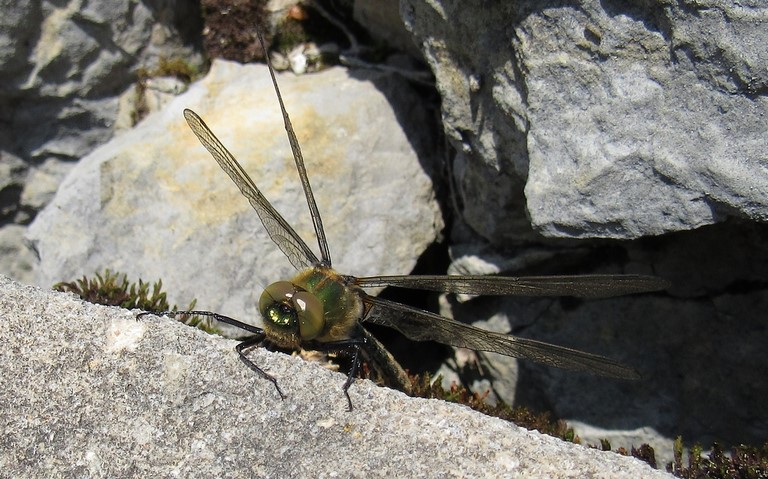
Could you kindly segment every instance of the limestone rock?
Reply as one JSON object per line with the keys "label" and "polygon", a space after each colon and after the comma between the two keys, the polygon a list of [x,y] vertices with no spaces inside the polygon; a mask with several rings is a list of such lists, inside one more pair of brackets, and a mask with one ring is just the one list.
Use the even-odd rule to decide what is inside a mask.
{"label": "limestone rock", "polygon": [[768,176],[764,167],[768,72],[764,45],[768,43],[768,9],[727,2],[700,8],[655,3],[609,8],[597,1],[552,6],[538,2],[514,2],[489,8],[485,2],[401,1],[401,14],[434,72],[441,95],[444,129],[461,156],[455,169],[464,220],[480,235],[495,244],[530,239],[532,229],[547,237],[598,238],[634,238],[696,228],[735,216],[761,221],[768,219]]}
{"label": "limestone rock", "polygon": [[411,477],[552,477],[670,478],[636,459],[568,443],[474,412],[468,408],[435,400],[414,399],[364,380],[355,381],[350,390],[355,409],[349,413],[341,389],[346,376],[293,357],[256,348],[249,357],[278,378],[287,398],[281,401],[271,385],[242,365],[233,349],[236,342],[209,335],[166,318],[147,317],[138,322],[131,311],[87,304],[69,295],[21,285],[0,275],[0,365],[5,373],[0,376],[0,418],[4,426],[0,449],[3,473],[12,477]]}
{"label": "limestone rock", "polygon": [[[266,66],[216,61],[208,75],[161,111],[83,159],[63,183],[52,203],[37,217],[28,234],[40,257],[36,283],[45,286],[108,268],[127,273],[130,279],[162,280],[174,303],[185,308],[193,298],[199,299],[196,307],[254,321],[259,291],[271,282],[291,278],[294,269],[269,238],[249,203],[192,134],[181,115],[183,108],[194,108],[243,165],[262,192],[311,247],[318,251],[309,215]],[[425,112],[395,76],[377,73],[356,72],[353,77],[344,69],[336,68],[311,76],[278,75],[283,95],[302,146],[306,165],[323,220],[336,270],[353,275],[407,274],[425,247],[433,241],[443,225],[429,178],[419,160],[429,158],[430,130],[416,127],[425,123]]]}

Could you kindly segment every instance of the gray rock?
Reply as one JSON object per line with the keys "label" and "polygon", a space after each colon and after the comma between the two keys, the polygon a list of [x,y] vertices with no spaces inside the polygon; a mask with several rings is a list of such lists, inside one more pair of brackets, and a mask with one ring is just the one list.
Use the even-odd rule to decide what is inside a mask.
{"label": "gray rock", "polygon": [[84,7],[75,1],[57,9],[53,5],[21,4],[7,7],[3,20],[11,23],[3,29],[2,74],[3,85],[9,86],[2,93],[2,101],[15,104],[10,128],[27,133],[13,138],[12,150],[21,156],[38,162],[49,158],[78,159],[111,136],[111,125],[115,119],[118,95],[136,80],[132,70],[140,66],[151,68],[161,56],[182,55],[191,59],[191,49],[183,47],[184,33],[177,29],[177,19],[189,14],[186,8],[161,2],[154,5],[142,4],[134,5],[118,2],[102,2]]}
{"label": "gray rock", "polygon": [[[314,233],[266,66],[216,61],[208,75],[162,110],[82,160],[60,188],[53,202],[37,217],[28,234],[41,259],[36,269],[37,284],[44,286],[110,268],[144,280],[162,279],[171,301],[185,307],[193,297],[198,299],[197,307],[253,321],[260,289],[276,280],[290,278],[294,273],[288,261],[270,240],[251,206],[189,130],[180,112],[186,107],[196,110],[245,167],[258,187],[311,247],[316,247]],[[357,275],[408,273],[426,246],[434,241],[443,225],[429,178],[419,161],[428,161],[432,142],[424,110],[414,96],[395,75],[358,71],[352,76],[345,69],[335,68],[312,76],[279,75],[283,94],[304,151],[306,164],[338,272]]]}
{"label": "gray rock", "polygon": [[[545,341],[603,354],[640,368],[645,381],[635,384],[615,383],[488,355],[470,356],[468,364],[479,358],[484,376],[467,378],[482,391],[489,386],[500,399],[547,409],[577,426],[577,433],[590,440],[607,437],[615,447],[651,442],[661,463],[671,459],[669,442],[681,433],[687,443],[762,444],[766,438],[764,397],[768,394],[768,364],[758,345],[766,343],[764,311],[768,279],[766,229],[765,222],[768,186],[763,162],[766,125],[766,9],[754,4],[721,3],[704,8],[663,4],[632,6],[585,1],[576,6],[547,2],[512,2],[490,8],[486,2],[401,1],[401,14],[434,71],[441,97],[444,129],[457,154],[452,167],[457,209],[451,238],[452,270],[478,274],[501,271],[511,274],[646,273],[672,280],[670,293],[587,302],[570,299],[484,299],[448,302],[443,311],[459,319]],[[594,238],[635,238],[666,233],[665,237],[632,241],[588,241]]]}
{"label": "gray rock", "polygon": [[[4,124],[0,136],[0,191],[6,187],[5,164],[15,158],[21,162],[21,169],[14,165],[14,195],[0,195],[0,230],[28,224],[53,196],[58,186],[76,161],[112,137],[118,113],[118,96],[134,86],[137,69],[153,70],[161,59],[183,58],[193,67],[202,65],[202,56],[194,52],[189,37],[199,23],[199,15],[189,3],[163,0],[134,3],[108,0],[89,4],[78,2],[0,2],[3,13],[0,23],[0,118]],[[15,256],[3,257],[0,271],[11,275],[26,269],[24,257],[17,265]],[[22,247],[18,244],[0,244],[3,249]],[[10,231],[0,236],[6,239],[18,236]],[[4,214],[9,211],[13,213],[9,218]],[[18,276],[22,281],[30,278]]]}
{"label": "gray rock", "polygon": [[[435,69],[448,136],[459,151],[452,168],[460,205],[450,240],[455,269],[472,273],[505,272],[566,273],[601,272],[657,273],[674,281],[671,294],[585,303],[571,300],[477,300],[447,303],[446,312],[503,330],[607,355],[641,368],[647,380],[638,384],[616,383],[486,355],[459,355],[480,358],[486,374],[475,382],[481,390],[489,385],[499,397],[537,406],[569,420],[589,443],[607,437],[615,447],[653,443],[661,464],[668,460],[670,439],[680,434],[689,442],[755,443],[766,438],[764,400],[768,392],[763,318],[768,267],[764,229],[732,221],[652,241],[627,242],[541,241],[540,235],[634,237],[721,221],[731,215],[761,219],[766,185],[753,165],[765,130],[762,62],[765,42],[759,11],[720,5],[690,14],[673,7],[604,11],[593,2],[579,8],[519,2],[481,12],[479,2],[404,2],[402,15]],[[42,263],[69,276],[40,279],[46,284],[112,266],[149,280],[162,277],[181,307],[196,296],[200,306],[251,319],[258,289],[291,269],[268,240],[252,237],[262,229],[255,215],[183,125],[178,109],[135,133],[127,133],[89,162],[83,187],[68,183],[67,204],[80,206],[57,220],[58,235],[44,239]],[[279,120],[239,133],[225,123],[224,115],[249,115],[276,104],[264,74],[250,86],[256,107],[243,108],[244,99],[222,99],[207,112],[192,104],[243,162],[269,138],[284,142]],[[344,194],[319,202],[331,237],[331,252],[343,273],[407,272],[424,237],[410,239],[400,266],[339,250],[353,238],[361,243],[365,226],[347,226],[346,218],[361,218],[343,206],[324,207],[323,201],[339,202]],[[22,193],[26,169],[21,175],[5,152],[25,136],[5,130],[0,133],[3,149],[1,186],[16,202],[1,212],[27,222],[36,211],[19,202],[23,196],[34,206],[48,201],[45,186],[57,170],[41,155],[35,177],[47,180]],[[25,28],[44,18],[23,3],[6,10],[0,43],[19,55],[5,63],[2,75],[12,75],[26,65]],[[271,177],[295,199],[280,199],[279,207],[293,223],[307,220],[286,149],[280,151],[283,164],[254,179],[273,200]],[[51,109],[33,107],[20,131],[51,139],[52,145],[79,157],[93,147],[79,140],[68,143],[45,120]],[[0,271],[28,276],[31,255],[21,250],[19,225],[0,235]],[[418,202],[432,202],[432,195],[410,186],[392,186],[394,194],[416,191],[404,206],[388,206],[377,189],[374,218],[404,216]],[[411,141],[432,124],[431,118],[401,113],[399,119]],[[223,207],[234,219],[212,231],[206,219]],[[402,235],[401,225],[387,224],[370,244]],[[355,146],[362,158],[379,145],[373,135]],[[325,190],[319,172],[309,166],[315,190]],[[77,98],[64,112],[81,112],[86,102]],[[337,130],[355,137],[354,128],[342,120]],[[52,123],[66,128],[73,119],[53,116]],[[104,125],[83,122],[87,136]],[[95,230],[96,237],[80,243],[82,231]],[[229,251],[214,253],[202,246],[214,243]],[[379,177],[365,167],[350,174]],[[439,226],[427,207],[427,219],[415,220]],[[422,101],[408,93],[404,104],[415,104]],[[296,116],[302,108],[289,101],[289,111]],[[318,148],[334,150],[335,144],[320,141]],[[325,93],[327,103],[336,103],[339,95]],[[168,142],[158,151],[148,147],[161,140]],[[116,222],[104,222],[101,212],[111,213]],[[112,160],[122,149],[133,156]],[[311,229],[301,224],[311,246]],[[332,221],[329,210],[343,212]],[[268,273],[278,264],[285,270]]]}
{"label": "gray rock", "polygon": [[7,151],[0,151],[0,197],[2,201],[0,204],[0,219],[4,222],[18,221],[21,222],[25,219],[23,209],[20,204],[22,195],[24,188],[24,181],[27,171],[27,167],[23,160]]}
{"label": "gray rock", "polygon": [[633,238],[695,228],[736,216],[765,221],[768,216],[768,175],[760,165],[764,157],[765,116],[768,108],[764,93],[768,81],[767,28],[768,14],[762,6],[726,2],[700,9],[664,4],[610,7],[596,1],[573,5],[516,2],[489,8],[485,2],[401,1],[401,14],[409,30],[414,34],[434,72],[441,95],[445,132],[460,154],[455,176],[466,222],[485,239],[497,244],[530,239],[530,228],[547,237],[604,238]]}
{"label": "gray rock", "polygon": [[3,228],[0,228],[0,269],[13,277],[25,282],[30,283],[34,280],[33,268],[37,260],[32,250],[25,244],[24,237],[26,233],[26,228],[20,225],[10,224]]}
{"label": "gray rock", "polygon": [[21,285],[0,276],[0,364],[5,372],[0,378],[1,419],[4,426],[0,447],[3,474],[14,477],[394,477],[551,477],[672,478],[635,459],[560,441],[475,412],[464,407],[435,400],[414,399],[360,379],[349,389],[356,409],[348,413],[341,389],[345,376],[293,357],[256,348],[249,356],[278,379],[288,397],[281,401],[272,386],[242,365],[233,349],[236,342],[205,334],[165,318],[149,317],[136,322],[133,312],[85,303],[69,295]]}

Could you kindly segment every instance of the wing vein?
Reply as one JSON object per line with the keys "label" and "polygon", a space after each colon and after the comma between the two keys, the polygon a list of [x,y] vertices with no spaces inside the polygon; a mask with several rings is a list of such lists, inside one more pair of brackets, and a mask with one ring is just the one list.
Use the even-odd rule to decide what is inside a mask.
{"label": "wing vein", "polygon": [[381,325],[395,329],[410,339],[417,341],[431,340],[457,347],[467,348],[479,351],[493,352],[513,357],[532,360],[546,365],[605,376],[626,379],[637,379],[641,376],[636,370],[605,357],[543,342],[485,330],[432,313],[383,299],[369,296],[364,299],[371,305],[371,310],[363,321]]}
{"label": "wing vein", "polygon": [[639,275],[585,275],[563,276],[540,276],[518,277],[469,275],[428,275],[412,276],[377,276],[356,278],[355,283],[360,288],[390,286],[462,294],[493,295],[544,296],[607,297],[662,290],[670,284],[664,279],[651,276]]}
{"label": "wing vein", "polygon": [[191,110],[185,108],[184,116],[192,131],[221,167],[238,187],[257,213],[268,234],[272,240],[286,256],[294,267],[298,270],[319,265],[319,260],[307,245],[281,215],[274,208],[255,185],[251,179],[239,163],[207,126],[199,116]]}
{"label": "wing vein", "polygon": [[283,101],[263,38],[259,30],[257,30],[257,34],[262,47],[280,107],[289,141],[306,200],[309,208],[321,254],[322,265],[330,267],[332,262],[327,241],[318,207],[311,188],[303,157],[299,143]]}

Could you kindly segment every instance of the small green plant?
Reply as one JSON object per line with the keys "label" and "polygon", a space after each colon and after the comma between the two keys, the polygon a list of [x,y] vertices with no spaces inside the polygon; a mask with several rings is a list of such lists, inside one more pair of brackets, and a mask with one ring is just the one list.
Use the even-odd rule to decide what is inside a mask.
{"label": "small green plant", "polygon": [[745,479],[768,479],[768,442],[760,448],[752,446],[740,445],[731,449],[730,455],[727,455],[718,443],[714,443],[708,457],[704,457],[702,447],[697,444],[691,447],[688,456],[688,467],[683,466],[683,444],[682,437],[678,436],[673,445],[674,462],[667,465],[667,470],[676,476],[686,479],[728,479],[732,478]]}
{"label": "small green plant", "polygon": [[303,23],[288,17],[281,22],[279,26],[278,31],[273,40],[273,48],[278,51],[286,55],[296,46],[310,41],[310,37],[306,31]]}
{"label": "small green plant", "polygon": [[[615,452],[627,456],[632,456],[645,462],[655,469],[658,469],[655,455],[655,451],[649,444],[642,444],[639,448],[631,447],[631,450],[629,451],[623,447],[616,449]],[[612,449],[610,442],[606,439],[601,439],[599,449],[603,451],[611,451]]]}
{"label": "small green plant", "polygon": [[140,68],[136,71],[137,81],[135,85],[134,108],[131,114],[131,119],[132,125],[139,123],[149,112],[149,106],[147,102],[147,92],[149,81],[154,78],[165,77],[174,77],[187,85],[202,76],[204,72],[199,68],[182,58],[169,58],[161,57],[158,61],[156,68]]}
{"label": "small green plant", "polygon": [[189,62],[181,58],[169,58],[161,57],[156,67],[151,69],[145,68],[139,68],[136,73],[140,83],[146,82],[148,79],[162,77],[174,77],[187,84],[201,77],[204,72],[190,64]]}
{"label": "small green plant", "polygon": [[[94,278],[89,278],[84,275],[81,279],[69,282],[57,282],[52,288],[58,291],[74,293],[84,300],[92,303],[110,306],[117,306],[127,309],[139,309],[150,312],[159,313],[166,311],[174,311],[178,309],[176,305],[170,306],[167,300],[166,293],[162,291],[162,281],[160,280],[152,284],[139,279],[138,284],[129,282],[126,275],[118,272],[113,273],[107,268],[103,274],[97,272]],[[218,334],[217,329],[212,326],[208,318],[202,318],[198,316],[180,315],[176,319],[181,322],[212,334]],[[197,300],[193,299],[187,310],[194,309]]]}
{"label": "small green plant", "polygon": [[166,293],[161,291],[162,287],[162,280],[152,284],[152,293],[150,294],[150,283],[145,282],[140,279],[138,285],[129,283],[125,274],[113,273],[108,269],[103,274],[95,273],[95,279],[90,279],[84,275],[81,279],[70,282],[58,282],[53,287],[56,291],[71,292],[79,296],[84,300],[89,302],[111,306],[118,306],[128,309],[138,308],[148,311],[157,312],[169,310]]}
{"label": "small green plant", "polygon": [[172,76],[181,80],[186,83],[190,83],[202,76],[202,72],[184,59],[176,57],[170,58],[160,57],[157,68],[149,72],[148,75],[153,77]]}

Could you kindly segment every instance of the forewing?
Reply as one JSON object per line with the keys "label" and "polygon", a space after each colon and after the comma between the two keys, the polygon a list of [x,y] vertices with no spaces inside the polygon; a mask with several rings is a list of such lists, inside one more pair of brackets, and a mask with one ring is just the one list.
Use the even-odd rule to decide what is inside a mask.
{"label": "forewing", "polygon": [[262,48],[265,54],[265,57],[284,121],[284,125],[292,151],[297,169],[313,223],[321,254],[322,262],[322,266],[331,267],[331,259],[328,245],[318,207],[314,198],[304,163],[301,149],[282,98],[275,75],[261,32],[257,29],[257,34]]}
{"label": "forewing", "polygon": [[592,373],[603,376],[627,379],[640,379],[639,373],[635,370],[605,357],[551,344],[485,330],[428,312],[379,298],[367,296],[364,300],[372,306],[364,321],[393,328],[414,341],[434,341],[445,344],[481,351],[493,352],[517,358],[527,359],[555,367]]}
{"label": "forewing", "polygon": [[192,131],[221,167],[234,182],[256,211],[261,221],[273,242],[277,245],[296,269],[304,269],[319,265],[319,261],[315,255],[289,224],[274,208],[263,195],[239,163],[207,126],[198,115],[189,109],[184,109],[184,116]]}
{"label": "forewing", "polygon": [[538,276],[522,277],[455,275],[428,276],[381,276],[356,278],[355,284],[361,287],[379,287],[388,286],[463,294],[491,295],[545,296],[608,297],[662,290],[670,285],[666,280],[652,276],[640,275],[584,275],[562,276]]}

